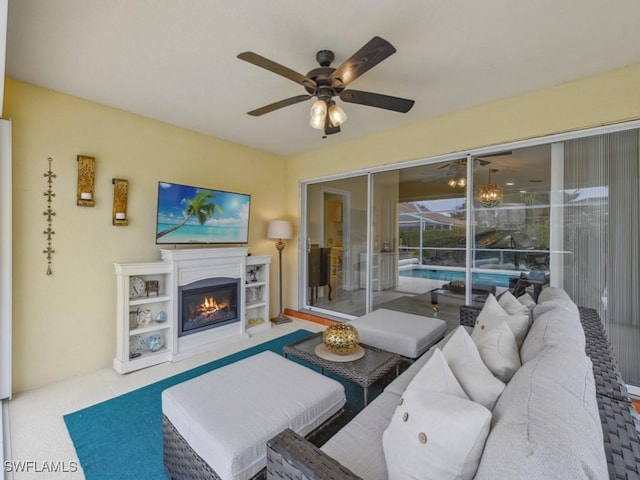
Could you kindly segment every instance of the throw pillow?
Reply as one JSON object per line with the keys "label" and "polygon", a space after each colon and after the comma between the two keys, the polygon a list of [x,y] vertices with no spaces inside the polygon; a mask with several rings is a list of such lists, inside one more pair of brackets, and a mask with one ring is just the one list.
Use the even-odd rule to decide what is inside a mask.
{"label": "throw pillow", "polygon": [[491,412],[481,405],[455,396],[437,392],[422,392],[407,390],[403,395],[401,403],[396,409],[390,422],[382,436],[382,441],[389,480],[424,479],[442,480],[455,479],[472,479],[475,475],[490,428]]}
{"label": "throw pillow", "polygon": [[433,353],[427,362],[416,374],[407,387],[407,390],[424,391],[434,391],[453,395],[468,400],[469,398],[463,390],[448,364],[442,352],[439,348],[435,348]]}
{"label": "throw pillow", "polygon": [[504,321],[491,329],[479,330],[476,335],[472,337],[477,347],[483,362],[496,377],[504,382],[508,382],[514,374],[520,368],[521,363],[515,338],[511,330]]}
{"label": "throw pillow", "polygon": [[531,309],[535,307],[536,306],[536,302],[533,298],[529,293],[526,293],[516,298],[522,304]]}
{"label": "throw pillow", "polygon": [[530,318],[529,312],[525,315],[511,315],[502,308],[494,296],[491,293],[487,298],[483,307],[477,318],[474,333],[478,327],[481,330],[490,329],[505,321],[514,334],[518,348],[520,348],[527,334],[529,328]]}
{"label": "throw pillow", "polygon": [[504,383],[495,377],[483,362],[476,346],[464,327],[458,326],[442,350],[443,355],[456,378],[469,398],[491,410],[505,387]]}
{"label": "throw pillow", "polygon": [[500,297],[498,303],[508,314],[513,315],[529,315],[530,311],[528,307],[522,304],[512,293],[507,290]]}

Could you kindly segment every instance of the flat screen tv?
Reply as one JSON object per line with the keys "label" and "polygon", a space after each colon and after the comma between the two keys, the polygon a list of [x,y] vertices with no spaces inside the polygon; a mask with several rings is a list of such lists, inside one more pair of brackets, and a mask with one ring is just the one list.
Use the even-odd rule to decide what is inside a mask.
{"label": "flat screen tv", "polygon": [[156,235],[156,244],[229,244],[248,243],[249,216],[251,195],[165,182],[158,182],[158,193]]}

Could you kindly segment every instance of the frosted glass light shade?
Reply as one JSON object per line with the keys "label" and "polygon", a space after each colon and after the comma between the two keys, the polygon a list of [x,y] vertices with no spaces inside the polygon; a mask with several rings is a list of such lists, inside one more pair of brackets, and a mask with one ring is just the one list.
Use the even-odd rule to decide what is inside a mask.
{"label": "frosted glass light shade", "polygon": [[268,225],[267,238],[272,239],[288,239],[292,238],[292,227],[290,222],[286,220],[271,220]]}
{"label": "frosted glass light shade", "polygon": [[325,121],[327,110],[327,105],[325,101],[321,100],[317,100],[313,105],[310,112],[310,120],[309,124],[312,128],[319,129],[323,129],[325,125]]}
{"label": "frosted glass light shade", "polygon": [[343,109],[339,106],[334,103],[329,107],[329,116],[332,126],[338,126],[345,122],[347,118],[347,116]]}

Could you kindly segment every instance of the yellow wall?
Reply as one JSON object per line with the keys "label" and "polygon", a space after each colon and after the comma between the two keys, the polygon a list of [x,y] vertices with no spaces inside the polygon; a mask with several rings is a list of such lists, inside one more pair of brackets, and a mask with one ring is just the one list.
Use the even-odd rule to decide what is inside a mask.
{"label": "yellow wall", "polygon": [[[288,191],[288,215],[295,220],[300,218],[299,205],[300,181],[333,174],[406,161],[427,158],[443,154],[603,125],[640,119],[640,64],[630,67],[547,89],[487,104],[402,128],[300,155],[287,159]],[[285,303],[295,309],[298,302],[297,270],[298,266],[297,239],[292,239],[287,253],[286,272],[289,280],[286,284]]]}
{"label": "yellow wall", "polygon": [[[264,239],[268,220],[282,215],[284,202],[284,160],[276,156],[13,80],[7,78],[3,117],[13,120],[13,239],[14,245],[13,306],[13,391],[18,392],[109,366],[115,354],[116,298],[113,262],[155,261],[160,259],[154,236],[157,181],[162,180],[252,194],[249,250],[256,254],[275,254],[273,243]],[[95,208],[76,207],[77,154],[96,157]],[[44,219],[47,161],[51,156],[56,177],[53,185],[54,199],[53,275],[46,276]],[[129,179],[128,227],[111,226],[113,177]],[[273,288],[272,313],[277,312],[277,291]],[[276,268],[272,272],[273,285],[277,281]]]}

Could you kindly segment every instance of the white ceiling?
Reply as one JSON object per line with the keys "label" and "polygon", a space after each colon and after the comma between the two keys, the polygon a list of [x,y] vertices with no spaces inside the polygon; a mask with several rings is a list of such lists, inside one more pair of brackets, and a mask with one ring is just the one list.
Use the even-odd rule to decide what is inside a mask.
{"label": "white ceiling", "polygon": [[[13,78],[280,155],[292,155],[388,130],[487,102],[551,86],[640,62],[640,0],[538,0],[529,2],[509,0],[410,0],[375,2],[368,0],[325,0],[321,2],[291,0],[9,0],[6,74]],[[301,85],[235,58],[239,52],[252,51],[303,74],[316,67],[315,53],[323,48],[335,51],[335,68],[374,36],[380,36],[396,46],[397,52],[349,85],[355,89],[414,99],[417,104],[406,114],[353,104],[342,104],[349,118],[339,133],[322,140],[322,132],[308,127],[310,100],[258,117],[248,116],[246,112],[279,100],[305,93]]]}

